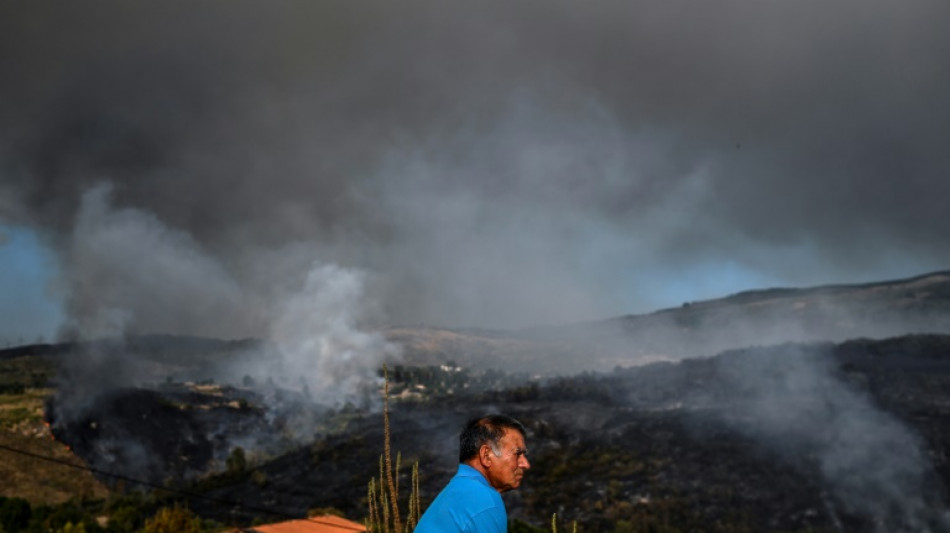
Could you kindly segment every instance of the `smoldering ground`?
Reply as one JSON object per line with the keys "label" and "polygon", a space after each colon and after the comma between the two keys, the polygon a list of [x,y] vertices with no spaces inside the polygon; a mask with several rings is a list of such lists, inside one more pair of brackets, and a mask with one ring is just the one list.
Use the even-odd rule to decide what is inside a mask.
{"label": "smoldering ground", "polygon": [[827,509],[840,530],[839,513],[862,517],[874,531],[945,531],[950,529],[950,517],[944,500],[945,489],[927,455],[925,443],[906,423],[893,414],[880,410],[871,396],[837,367],[832,344],[786,345],[765,349],[726,352],[714,362],[717,387],[722,387],[729,404],[717,406],[717,417],[792,464],[807,465],[821,474]]}

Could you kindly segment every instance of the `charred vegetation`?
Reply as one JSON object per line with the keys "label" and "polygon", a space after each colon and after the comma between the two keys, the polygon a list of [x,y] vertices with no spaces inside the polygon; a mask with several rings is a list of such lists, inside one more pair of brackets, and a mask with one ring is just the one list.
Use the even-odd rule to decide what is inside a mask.
{"label": "charred vegetation", "polygon": [[[393,395],[392,438],[407,463],[419,461],[423,505],[430,501],[455,468],[455,429],[473,412],[504,409],[527,423],[533,467],[521,490],[505,495],[512,519],[543,525],[553,513],[578,522],[583,531],[610,531],[622,524],[652,524],[672,530],[739,531],[872,530],[884,524],[892,530],[944,530],[948,472],[946,450],[950,442],[950,336],[916,335],[890,339],[784,345],[728,351],[717,356],[533,381],[500,389],[443,386],[461,371],[402,367],[394,376],[394,390],[415,390],[414,396]],[[287,515],[302,515],[315,506],[332,506],[355,518],[365,513],[365,482],[378,472],[379,443],[383,441],[381,415],[355,407],[324,412],[325,431],[313,435],[312,443],[284,453],[259,454],[239,468],[212,468],[215,446],[206,398],[195,392],[176,395],[166,391],[128,391],[103,402],[137,404],[132,412],[100,404],[94,412],[113,414],[115,423],[161,460],[149,475],[180,474],[178,484],[203,497],[189,503],[199,514],[227,523],[259,520],[261,507]],[[91,432],[88,420],[56,431],[86,461],[97,461],[108,448],[104,430]],[[267,421],[257,409],[231,408],[233,434],[264,432]],[[214,402],[232,401],[239,388],[222,387]],[[886,486],[899,488],[900,495],[879,494]],[[175,439],[156,438],[158,425]],[[196,442],[185,438],[190,435],[206,435]],[[202,468],[208,476],[187,475]],[[853,460],[846,451],[864,456]]]}
{"label": "charred vegetation", "polygon": [[[798,290],[757,291],[637,317],[559,328],[503,332],[392,327],[388,335],[404,347],[401,359],[391,361],[392,444],[403,453],[404,465],[418,461],[423,507],[455,471],[456,429],[474,412],[505,411],[527,423],[533,468],[520,490],[505,495],[511,517],[524,527],[544,526],[553,512],[565,520],[577,520],[582,531],[628,531],[647,528],[657,531],[947,531],[950,433],[950,337],[947,333],[946,272],[895,282]],[[270,357],[276,348],[261,341],[225,341],[173,336],[147,336],[89,342],[30,346],[0,351],[0,392],[16,406],[4,411],[5,430],[21,441],[51,435],[115,492],[170,488],[202,516],[230,524],[264,519],[267,513],[301,517],[314,507],[333,507],[356,519],[366,512],[366,482],[377,474],[383,426],[379,410],[379,375],[351,389],[358,394],[323,403],[321,393],[286,377],[245,373],[243,363]],[[824,324],[809,342],[750,343],[744,336],[759,314],[771,321],[788,319],[794,328]],[[929,318],[908,330],[932,333],[883,337],[922,312]],[[741,324],[729,345],[715,332],[734,320]],[[876,325],[878,333],[841,340],[836,337]],[[898,315],[906,322],[883,326]]]}

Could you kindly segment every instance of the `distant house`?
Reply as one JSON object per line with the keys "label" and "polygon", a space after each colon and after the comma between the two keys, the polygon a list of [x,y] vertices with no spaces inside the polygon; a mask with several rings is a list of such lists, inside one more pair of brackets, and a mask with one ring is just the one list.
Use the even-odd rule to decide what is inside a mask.
{"label": "distant house", "polygon": [[343,533],[364,532],[368,529],[362,524],[332,515],[325,515],[288,521],[232,530],[228,533]]}

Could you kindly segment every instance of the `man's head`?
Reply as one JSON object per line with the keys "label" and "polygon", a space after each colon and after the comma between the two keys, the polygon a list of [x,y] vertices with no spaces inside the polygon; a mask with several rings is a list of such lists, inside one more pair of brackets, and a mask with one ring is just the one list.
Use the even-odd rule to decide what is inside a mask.
{"label": "man's head", "polygon": [[460,436],[460,461],[480,471],[492,486],[501,493],[517,488],[520,484],[525,470],[530,469],[525,442],[525,430],[522,424],[513,418],[496,414],[473,419],[467,423]]}

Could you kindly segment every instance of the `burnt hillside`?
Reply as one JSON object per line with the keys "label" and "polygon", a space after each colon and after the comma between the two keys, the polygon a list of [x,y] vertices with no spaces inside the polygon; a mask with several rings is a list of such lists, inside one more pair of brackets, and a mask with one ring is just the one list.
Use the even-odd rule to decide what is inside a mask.
{"label": "burnt hillside", "polygon": [[[389,328],[388,338],[403,348],[388,361],[393,379],[394,446],[421,463],[424,498],[432,498],[454,469],[455,429],[476,412],[507,411],[527,422],[533,467],[522,490],[507,496],[513,518],[541,525],[555,512],[593,531],[623,530],[625,523],[659,524],[687,531],[793,531],[811,528],[841,531],[946,531],[950,394],[950,272],[882,283],[755,291],[649,314],[563,327],[501,332],[428,328]],[[374,368],[356,368],[348,395],[335,398],[280,366],[279,347],[260,340],[231,341],[160,335],[76,343],[29,346],[0,351],[2,389],[16,394],[41,388],[50,395],[44,412],[52,434],[92,468],[142,482],[197,491],[208,497],[190,505],[225,522],[255,519],[265,508],[296,516],[313,507],[336,506],[355,518],[362,515],[366,480],[375,475],[381,448],[380,377]],[[320,384],[343,378],[315,373]]]}
{"label": "burnt hillside", "polygon": [[[633,523],[707,531],[943,531],[950,470],[950,335],[912,335],[879,340],[863,339],[837,343],[795,343],[726,351],[714,356],[537,380],[500,371],[478,372],[458,366],[434,367],[403,365],[393,369],[393,446],[403,452],[403,464],[421,463],[423,500],[430,501],[454,470],[457,428],[474,413],[503,410],[526,422],[533,466],[521,490],[506,495],[512,518],[542,526],[554,511],[567,520],[578,520],[583,531],[614,531]],[[378,473],[378,457],[382,450],[382,422],[376,406],[320,406],[301,392],[251,380],[236,385],[159,380],[111,390],[61,412],[56,403],[83,399],[61,390],[46,407],[53,434],[89,466],[127,478],[145,481],[199,495],[188,502],[192,509],[225,523],[247,522],[271,512],[298,517],[313,507],[337,507],[353,518],[363,516],[366,482]],[[116,488],[116,477],[101,480]]]}
{"label": "burnt hillside", "polygon": [[[393,444],[408,460],[420,460],[424,499],[431,499],[454,470],[455,431],[471,414],[503,409],[527,423],[533,468],[520,491],[505,495],[513,518],[541,525],[555,512],[565,519],[577,519],[585,531],[610,531],[621,522],[676,525],[677,530],[736,531],[949,531],[946,519],[950,425],[950,336],[926,335],[874,341],[860,340],[836,344],[794,344],[726,352],[714,357],[589,374],[500,391],[395,404]],[[256,502],[291,514],[317,506],[335,506],[352,516],[362,516],[366,482],[378,472],[377,461],[382,448],[382,423],[378,415],[355,417],[345,430],[281,457],[248,469],[243,475],[207,480],[203,485],[214,498],[238,502]],[[202,512],[222,518],[246,512],[239,507],[195,502]]]}

